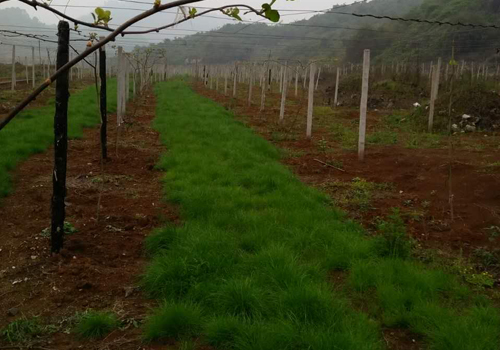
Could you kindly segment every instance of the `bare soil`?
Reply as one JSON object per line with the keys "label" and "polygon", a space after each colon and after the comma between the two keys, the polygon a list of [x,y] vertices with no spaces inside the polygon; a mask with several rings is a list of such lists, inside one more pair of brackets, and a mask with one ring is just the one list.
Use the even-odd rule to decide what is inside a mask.
{"label": "bare soil", "polygon": [[[155,165],[162,151],[159,136],[150,126],[154,114],[155,96],[150,90],[144,97],[128,107],[130,113],[137,107],[135,115],[129,117],[119,133],[119,142],[115,144],[116,137],[115,116],[109,117],[109,160],[104,163],[104,176],[101,172],[99,137],[99,128],[85,130],[83,139],[69,141],[67,221],[79,231],[67,237],[64,250],[57,256],[50,255],[49,240],[41,232],[50,225],[51,178],[53,163],[52,150],[32,157],[14,172],[15,192],[0,203],[0,328],[21,317],[39,317],[45,325],[52,325],[53,333],[43,335],[30,344],[53,349],[161,349],[142,344],[139,329],[135,327],[156,303],[147,299],[138,288],[138,281],[146,262],[143,246],[144,238],[163,222],[178,222],[177,210],[161,201],[161,173],[155,170]],[[102,341],[83,342],[67,331],[71,329],[71,317],[88,309],[114,311],[124,323],[125,328],[114,332]],[[97,221],[97,203],[102,190],[102,198]],[[0,347],[11,345],[0,343]]]}

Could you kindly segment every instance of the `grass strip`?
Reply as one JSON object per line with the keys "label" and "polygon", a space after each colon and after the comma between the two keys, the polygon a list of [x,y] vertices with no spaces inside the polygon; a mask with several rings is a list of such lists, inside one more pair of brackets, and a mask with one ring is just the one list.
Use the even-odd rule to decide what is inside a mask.
{"label": "grass strip", "polygon": [[[12,183],[10,173],[21,162],[31,155],[43,152],[54,142],[53,129],[53,122],[55,110],[55,100],[51,99],[45,107],[27,109],[17,116],[0,134],[0,198],[7,196],[12,189]],[[70,98],[68,113],[68,137],[74,139],[81,138],[83,134],[83,128],[94,126],[100,122],[100,115],[98,109],[95,87],[93,86],[80,91]],[[108,84],[108,104],[110,112],[116,110],[116,83],[113,79]]]}
{"label": "grass strip", "polygon": [[[166,199],[180,205],[185,225],[178,227],[164,227],[148,238],[147,245],[152,261],[143,278],[144,289],[153,297],[163,300],[162,305],[146,322],[144,333],[146,340],[171,339],[186,341],[195,338],[219,349],[316,349],[373,350],[386,348],[381,329],[389,327],[406,329],[421,335],[432,349],[498,349],[500,334],[500,316],[485,298],[472,298],[470,291],[444,272],[428,269],[393,251],[401,244],[389,237],[384,240],[366,238],[361,227],[330,206],[329,197],[301,183],[280,161],[280,152],[269,143],[248,129],[221,106],[196,94],[182,80],[157,84],[157,117],[154,124],[168,150],[157,166],[165,171],[164,186]],[[333,272],[339,273],[340,279],[330,278]]]}

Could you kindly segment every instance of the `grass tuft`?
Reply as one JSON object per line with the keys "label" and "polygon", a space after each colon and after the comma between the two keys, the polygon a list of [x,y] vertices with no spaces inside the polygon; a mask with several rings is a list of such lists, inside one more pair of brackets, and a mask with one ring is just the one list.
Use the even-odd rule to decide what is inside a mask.
{"label": "grass tuft", "polygon": [[22,318],[8,324],[5,328],[0,331],[1,338],[2,338],[11,343],[20,342],[25,342],[30,340],[37,336],[41,335],[44,331],[44,328],[41,324],[39,318],[32,318],[30,319]]}
{"label": "grass tuft", "polygon": [[219,292],[214,295],[215,303],[222,314],[228,314],[234,316],[238,316],[251,318],[260,316],[265,311],[264,306],[266,296],[254,282],[249,278],[245,279],[239,280],[229,280],[226,284],[221,286]]}
{"label": "grass tuft", "polygon": [[119,322],[115,314],[107,312],[93,311],[87,311],[79,316],[75,327],[75,331],[81,338],[85,338],[96,339],[102,338],[114,330],[119,326]]}
{"label": "grass tuft", "polygon": [[233,316],[219,316],[207,322],[204,331],[207,343],[210,345],[220,349],[232,349],[237,338],[243,333],[246,326],[245,322],[240,319]]}
{"label": "grass tuft", "polygon": [[183,340],[198,335],[202,328],[202,312],[200,307],[195,304],[178,302],[166,303],[158,309],[148,318],[144,327],[144,336],[145,340],[150,341],[161,339],[168,339]]}

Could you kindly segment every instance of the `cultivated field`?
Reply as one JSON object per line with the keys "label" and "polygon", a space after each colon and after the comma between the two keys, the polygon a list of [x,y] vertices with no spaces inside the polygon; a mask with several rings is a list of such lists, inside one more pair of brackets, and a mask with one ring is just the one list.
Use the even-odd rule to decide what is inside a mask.
{"label": "cultivated field", "polygon": [[[246,102],[248,89],[243,83],[236,99],[227,97],[190,78],[158,84],[129,102],[126,125],[118,135],[112,123],[108,136],[119,143],[110,148],[110,159],[101,166],[97,128],[80,130],[99,122],[94,90],[90,87],[74,94],[70,108],[70,140],[67,206],[67,242],[60,256],[51,257],[48,248],[48,225],[51,178],[50,136],[52,107],[29,109],[3,134],[24,142],[9,142],[1,155],[4,177],[13,177],[13,187],[4,181],[0,246],[2,310],[8,315],[0,323],[4,345],[37,346],[60,349],[95,348],[333,349],[497,349],[499,333],[496,220],[494,203],[498,181],[496,134],[492,131],[454,135],[451,168],[448,135],[424,133],[419,125],[424,113],[413,108],[369,110],[366,161],[360,164],[356,155],[357,109],[347,106],[332,108],[323,97],[327,87],[318,88],[312,139],[306,139],[303,92],[289,99],[284,121],[279,123],[279,87],[268,93],[264,112]],[[450,219],[448,179],[453,179],[455,221]]]}

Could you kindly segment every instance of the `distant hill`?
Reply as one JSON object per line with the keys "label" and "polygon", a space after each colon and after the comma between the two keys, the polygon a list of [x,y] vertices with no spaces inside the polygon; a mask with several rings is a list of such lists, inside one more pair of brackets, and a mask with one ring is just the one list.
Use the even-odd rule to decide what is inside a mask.
{"label": "distant hill", "polygon": [[447,59],[451,57],[454,41],[456,59],[497,60],[496,48],[500,46],[500,30],[432,25],[355,17],[344,13],[369,14],[468,23],[500,24],[500,0],[373,0],[368,2],[332,10],[345,14],[328,13],[315,16],[308,20],[300,21],[287,25],[271,25],[263,23],[249,25],[245,23],[226,25],[220,29],[175,40],[167,40],[157,46],[168,49],[170,60],[179,64],[187,58],[192,59],[199,58],[208,63],[224,63],[243,60],[262,59],[271,55],[275,58],[305,60],[315,58],[335,58],[342,61],[353,62],[361,61],[363,49],[368,48],[372,50],[372,56],[375,61],[411,60],[417,62],[428,62],[440,56]]}
{"label": "distant hill", "polygon": [[2,29],[8,29],[4,26],[20,26],[41,27],[50,27],[41,22],[36,18],[31,18],[26,11],[19,8],[6,8],[1,10],[0,11],[0,24],[2,25]]}
{"label": "distant hill", "polygon": [[[392,58],[415,60],[434,60],[438,57],[450,59],[454,48],[455,58],[459,60],[494,61],[498,59],[497,50],[500,46],[500,30],[475,28],[443,25],[441,26],[420,24],[416,23],[408,24],[397,22],[393,22],[380,27],[385,30],[400,32],[401,36],[397,38],[384,38],[379,32],[375,42],[385,48],[377,52],[381,58],[388,60]],[[411,10],[405,17],[441,21],[487,24],[494,24],[500,26],[500,0],[426,0],[422,5]],[[365,43],[370,48],[374,41]],[[360,39],[359,35],[354,39]]]}
{"label": "distant hill", "polygon": [[[218,29],[166,40],[151,47],[166,49],[169,62],[179,64],[187,60],[201,59],[207,63],[225,63],[239,61],[263,59],[269,57],[294,60],[331,59],[347,62],[361,62],[363,48],[372,49],[373,61],[391,62],[395,60],[405,60],[417,63],[435,60],[439,57],[450,59],[454,47],[455,59],[498,62],[497,48],[500,48],[500,30],[432,25],[355,17],[349,13],[381,15],[410,18],[468,23],[500,24],[500,0],[373,0],[334,9],[329,13],[319,14],[307,20],[275,25],[263,22],[253,24],[246,22],[221,25],[225,21],[208,18],[197,19],[195,23],[188,22],[177,29],[212,28],[219,26]],[[0,10],[0,28],[19,29],[26,27],[44,28],[38,34],[50,34],[54,38],[55,26],[45,25],[36,18],[31,18],[24,10],[13,8]],[[144,36],[118,38],[116,45],[124,45],[129,52],[137,45],[151,45],[150,37]],[[174,14],[155,15],[148,26],[162,24],[173,21]],[[126,11],[113,11],[113,23],[121,23],[135,13]],[[0,41],[10,43],[14,42],[30,45],[38,45],[37,41],[19,38],[7,38],[0,36]],[[0,47],[0,60],[4,62],[9,60],[11,50]],[[31,54],[20,47],[18,55],[22,57]],[[82,14],[84,19],[90,20],[90,14]],[[116,7],[120,3],[110,3]]]}
{"label": "distant hill", "polygon": [[[224,26],[220,29],[175,40],[167,40],[157,46],[166,48],[172,61],[179,63],[187,59],[202,58],[205,62],[214,63],[221,63],[239,60],[258,59],[266,57],[270,54],[274,57],[293,59],[302,59],[332,57],[343,59],[346,55],[346,48],[349,44],[350,38],[357,33],[367,39],[374,35],[373,29],[383,25],[386,21],[350,16],[343,14],[328,13],[315,16],[310,19],[295,22],[291,24],[273,25],[262,23],[248,25],[247,23],[229,24]],[[342,12],[369,13],[379,15],[401,16],[422,4],[424,0],[372,0],[372,1],[344,7],[334,10]],[[358,31],[359,27],[364,30]]]}
{"label": "distant hill", "polygon": [[[0,10],[0,29],[5,30],[43,35],[47,35],[49,39],[56,40],[56,27],[44,24],[36,18],[31,18],[25,10],[17,8],[8,8]],[[23,47],[24,46],[34,46],[38,47],[38,41],[21,37],[16,37],[11,34],[7,34],[10,36],[0,35],[0,58],[0,62],[11,62],[11,48],[9,44],[16,44],[16,56],[20,57],[21,59],[25,57],[31,57],[31,48]],[[43,47],[48,46],[45,43]],[[48,44],[52,47],[56,46]]]}

